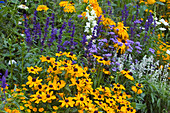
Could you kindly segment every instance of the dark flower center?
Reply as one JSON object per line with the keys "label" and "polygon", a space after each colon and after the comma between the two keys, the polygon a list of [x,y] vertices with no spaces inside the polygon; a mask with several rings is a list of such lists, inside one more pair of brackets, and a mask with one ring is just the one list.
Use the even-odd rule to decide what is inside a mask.
{"label": "dark flower center", "polygon": [[68,65],[65,65],[65,67],[68,67]]}
{"label": "dark flower center", "polygon": [[123,40],[120,42],[124,43],[127,41]]}
{"label": "dark flower center", "polygon": [[117,87],[120,87],[120,85],[117,85]]}
{"label": "dark flower center", "polygon": [[42,99],[42,97],[38,95],[38,99]]}
{"label": "dark flower center", "polygon": [[98,111],[94,111],[94,113],[98,113]]}
{"label": "dark flower center", "polygon": [[86,82],[89,82],[87,79]]}
{"label": "dark flower center", "polygon": [[103,60],[108,61],[108,58],[106,57],[103,58],[105,59]]}
{"label": "dark flower center", "polygon": [[131,112],[133,112],[133,109],[131,109]]}
{"label": "dark flower center", "polygon": [[100,101],[99,104],[102,104]]}
{"label": "dark flower center", "polygon": [[43,88],[42,87],[42,85],[38,85],[39,89]]}
{"label": "dark flower center", "polygon": [[79,99],[82,101],[85,99],[82,97]]}
{"label": "dark flower center", "polygon": [[117,91],[116,87],[115,89],[114,87],[114,91]]}
{"label": "dark flower center", "polygon": [[122,96],[122,93],[120,93],[120,96]]}
{"label": "dark flower center", "polygon": [[68,98],[67,100],[66,98],[65,102],[69,102]]}
{"label": "dark flower center", "polygon": [[99,98],[101,98],[100,94],[98,97]]}
{"label": "dark flower center", "polygon": [[127,73],[132,76],[134,74],[131,72]]}
{"label": "dark flower center", "polygon": [[34,67],[34,69],[37,69],[37,67]]}
{"label": "dark flower center", "polygon": [[34,71],[34,69],[31,69],[31,71]]}
{"label": "dark flower center", "polygon": [[120,111],[121,107],[121,106],[119,106],[118,108]]}
{"label": "dark flower center", "polygon": [[50,88],[54,87],[52,86],[54,85],[49,85]]}
{"label": "dark flower center", "polygon": [[47,60],[50,60],[50,57],[46,57]]}
{"label": "dark flower center", "polygon": [[72,56],[74,54],[71,52],[72,53],[68,54]]}
{"label": "dark flower center", "polygon": [[36,80],[36,78],[33,78],[32,81],[35,82]]}
{"label": "dark flower center", "polygon": [[97,90],[93,89],[93,93],[94,92]]}
{"label": "dark flower center", "polygon": [[50,98],[50,95],[48,93],[46,97],[49,98]]}
{"label": "dark flower center", "polygon": [[57,63],[54,64],[57,65]]}
{"label": "dark flower center", "polygon": [[110,101],[110,103],[113,103],[113,101]]}
{"label": "dark flower center", "polygon": [[128,69],[126,68],[123,70],[128,71]]}
{"label": "dark flower center", "polygon": [[100,61],[103,61],[103,59],[100,59]]}
{"label": "dark flower center", "polygon": [[141,84],[138,84],[139,87],[141,87]]}
{"label": "dark flower center", "polygon": [[57,69],[57,67],[54,67],[53,70],[56,71]]}
{"label": "dark flower center", "polygon": [[77,72],[79,70],[76,68],[74,68],[74,72]]}
{"label": "dark flower center", "polygon": [[76,80],[76,83],[79,84],[79,82],[80,81]]}
{"label": "dark flower center", "polygon": [[129,109],[131,108],[127,108],[127,111],[131,110]]}

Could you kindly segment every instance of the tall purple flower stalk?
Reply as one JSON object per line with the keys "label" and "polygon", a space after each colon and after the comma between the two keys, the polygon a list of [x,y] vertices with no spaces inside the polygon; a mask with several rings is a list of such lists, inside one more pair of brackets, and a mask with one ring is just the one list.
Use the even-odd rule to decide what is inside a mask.
{"label": "tall purple flower stalk", "polygon": [[24,14],[25,24],[25,29],[26,39],[27,45],[31,45],[32,44],[32,40],[30,30],[30,28],[28,28],[28,21],[26,15],[27,14]]}
{"label": "tall purple flower stalk", "polygon": [[4,99],[5,97],[6,99],[5,90],[6,85],[7,86],[6,82],[6,78],[8,75],[8,70],[6,70],[4,75],[2,76],[2,80],[1,87],[3,88],[4,98],[2,98],[2,102]]}
{"label": "tall purple flower stalk", "polygon": [[41,43],[42,45],[43,46],[44,46],[44,42],[47,36],[49,24],[50,20],[49,19],[51,18],[47,17],[45,26],[44,31],[44,37]]}
{"label": "tall purple flower stalk", "polygon": [[32,35],[32,37],[35,41],[37,38],[37,30],[38,30],[36,22],[37,11],[34,12],[33,25],[34,25]]}
{"label": "tall purple flower stalk", "polygon": [[61,41],[62,37],[63,31],[65,28],[67,23],[65,22],[64,22],[59,32],[58,41],[58,46],[57,44],[58,50],[58,52],[61,51],[62,45],[61,46],[62,40]]}

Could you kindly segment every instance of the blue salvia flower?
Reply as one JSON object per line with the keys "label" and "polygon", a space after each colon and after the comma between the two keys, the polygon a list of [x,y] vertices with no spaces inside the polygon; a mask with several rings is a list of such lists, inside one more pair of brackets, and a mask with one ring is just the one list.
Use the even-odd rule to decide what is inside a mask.
{"label": "blue salvia flower", "polygon": [[137,5],[137,10],[136,15],[136,19],[138,19],[139,11],[139,5]]}
{"label": "blue salvia flower", "polygon": [[55,17],[54,19],[55,15],[56,14],[52,13],[51,22],[52,20],[52,30],[54,27],[54,21]]}
{"label": "blue salvia flower", "polygon": [[36,40],[37,38],[37,24],[36,23],[37,11],[34,12],[33,25],[34,25],[32,35],[32,39]]}
{"label": "blue salvia flower", "polygon": [[71,37],[74,37],[75,29],[75,25],[74,23],[72,30],[73,28],[72,32]]}
{"label": "blue salvia flower", "polygon": [[62,40],[62,34],[64,33],[62,33],[65,28],[67,23],[65,22],[64,22],[59,32],[58,41],[58,46],[57,44],[58,49],[58,53],[61,49],[62,47],[62,45],[60,45],[62,42],[61,38]]}
{"label": "blue salvia flower", "polygon": [[48,31],[49,23],[50,22],[49,17],[47,17],[45,26],[44,31],[44,37],[41,43],[42,45],[43,46],[44,46],[44,42],[47,36]]}
{"label": "blue salvia flower", "polygon": [[68,33],[71,33],[72,21],[71,22],[72,18],[71,17],[68,21],[68,24],[69,28]]}

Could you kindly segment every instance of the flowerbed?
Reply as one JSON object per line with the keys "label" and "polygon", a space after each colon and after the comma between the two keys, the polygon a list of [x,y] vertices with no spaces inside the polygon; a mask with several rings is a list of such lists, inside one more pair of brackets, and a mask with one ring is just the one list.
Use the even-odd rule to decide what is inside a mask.
{"label": "flowerbed", "polygon": [[170,0],[149,0],[145,1],[141,0],[116,0],[112,1],[82,0],[65,1],[47,0],[35,1],[27,0],[23,1],[15,0],[7,0],[5,1],[0,1],[0,16],[1,22],[0,37],[0,83],[1,87],[0,94],[0,112],[9,113],[26,113],[33,112],[56,113],[101,113],[105,112],[110,113],[161,113],[170,111],[169,91],[170,55],[170,36],[169,32]]}

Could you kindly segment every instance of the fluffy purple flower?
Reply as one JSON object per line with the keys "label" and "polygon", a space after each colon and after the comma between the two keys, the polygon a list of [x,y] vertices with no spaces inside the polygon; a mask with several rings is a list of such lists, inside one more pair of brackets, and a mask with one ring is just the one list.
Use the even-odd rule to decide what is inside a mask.
{"label": "fluffy purple flower", "polygon": [[78,18],[84,17],[82,15],[78,15]]}

